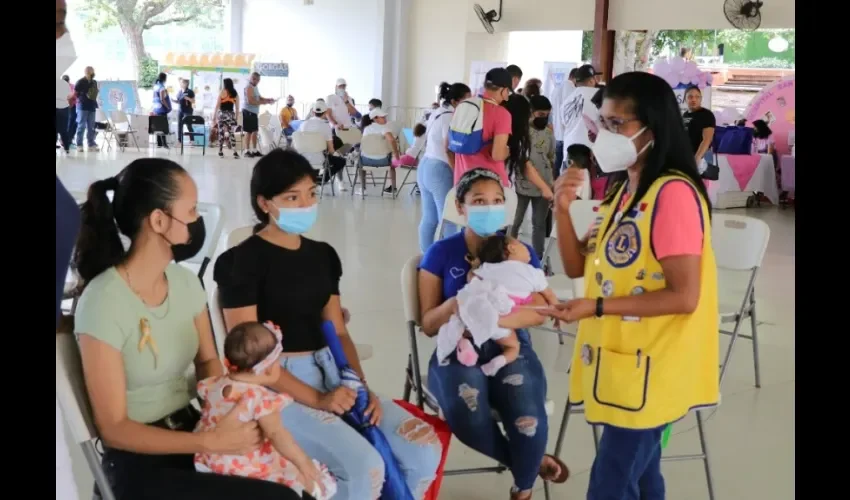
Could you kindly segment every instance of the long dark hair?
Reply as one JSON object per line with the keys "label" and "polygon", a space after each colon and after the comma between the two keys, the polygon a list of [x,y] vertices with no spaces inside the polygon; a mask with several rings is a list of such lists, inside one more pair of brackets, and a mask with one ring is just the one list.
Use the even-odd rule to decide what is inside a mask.
{"label": "long dark hair", "polygon": [[440,83],[439,98],[442,105],[450,105],[452,101],[460,101],[468,94],[472,92],[466,84],[460,82],[452,84],[445,82]]}
{"label": "long dark hair", "polygon": [[158,74],[156,81],[158,83],[164,84],[165,83],[167,78],[167,74],[163,72],[162,72]]}
{"label": "long dark hair", "polygon": [[513,176],[515,170],[524,171],[525,164],[530,156],[530,134],[529,130],[531,114],[531,106],[528,100],[520,96],[513,96],[503,103],[511,115],[512,130],[508,140],[509,152],[510,155],[506,163],[509,178]]}
{"label": "long dark hair", "polygon": [[258,201],[259,195],[268,200],[286,191],[306,177],[316,179],[316,171],[304,157],[293,150],[284,150],[279,148],[270,152],[260,159],[254,166],[250,183],[251,206],[259,223],[253,227],[255,234],[269,223],[269,214],[264,212],[261,208]]}
{"label": "long dark hair", "polygon": [[[634,195],[624,213],[628,213],[638,204],[654,182],[661,176],[675,171],[688,178],[704,200],[710,215],[711,206],[706,189],[698,171],[696,163],[682,119],[677,100],[670,85],[660,77],[644,72],[628,72],[613,78],[604,88],[604,98],[618,100],[628,103],[637,119],[654,135],[654,143],[650,148]],[[628,172],[615,173],[614,186],[606,195],[603,204],[609,204],[613,202],[618,190],[628,178]]]}
{"label": "long dark hair", "polygon": [[233,80],[229,78],[226,78],[222,80],[224,90],[226,91],[231,98],[235,98],[238,94],[234,86]]}
{"label": "long dark hair", "polygon": [[[133,161],[116,176],[94,182],[88,189],[87,199],[81,207],[81,229],[72,260],[72,268],[76,270],[85,285],[105,270],[122,262],[127,257],[119,232],[134,242],[145,218],[158,209],[168,212],[172,204],[180,195],[178,180],[179,175],[188,175],[182,167],[171,160],[156,158],[144,158]],[[112,201],[107,197],[110,191],[114,192]]]}
{"label": "long dark hair", "polygon": [[764,120],[759,119],[752,122],[753,127],[754,131],[753,136],[760,139],[764,139],[772,135],[772,131]]}

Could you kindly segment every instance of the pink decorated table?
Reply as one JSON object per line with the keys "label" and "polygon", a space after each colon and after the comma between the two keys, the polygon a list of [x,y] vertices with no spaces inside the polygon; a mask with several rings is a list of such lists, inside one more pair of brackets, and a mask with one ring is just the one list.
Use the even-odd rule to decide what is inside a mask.
{"label": "pink decorated table", "polygon": [[[740,194],[742,199],[755,192],[761,192],[776,206],[779,202],[779,193],[777,188],[773,157],[767,154],[739,155],[728,155],[720,154],[718,158],[719,176],[718,180],[707,182],[707,188],[710,199],[713,205],[718,205],[718,200],[722,201],[731,195]],[[720,203],[720,209],[724,203]]]}

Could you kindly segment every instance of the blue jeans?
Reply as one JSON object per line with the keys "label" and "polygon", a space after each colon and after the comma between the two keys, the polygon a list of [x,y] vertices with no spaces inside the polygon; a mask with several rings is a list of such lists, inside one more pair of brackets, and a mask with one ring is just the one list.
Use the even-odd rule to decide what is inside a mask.
{"label": "blue jeans", "polygon": [[363,166],[378,167],[391,167],[391,156],[387,156],[386,158],[382,158],[378,159],[366,157],[361,155],[361,163]]}
{"label": "blue jeans", "polygon": [[[531,347],[526,331],[518,331],[520,353],[517,359],[504,367],[493,377],[486,376],[478,366],[467,367],[458,362],[453,353],[441,367],[434,353],[430,361],[428,375],[428,388],[437,400],[449,426],[456,437],[466,445],[510,468],[517,488],[522,491],[531,489],[538,475],[548,440],[548,420],[545,410],[547,383],[541,363]],[[484,364],[502,352],[501,347],[489,340],[480,348],[478,364]],[[503,434],[491,414],[493,408],[500,415],[507,437]]]}
{"label": "blue jeans", "polygon": [[69,110],[67,128],[68,132],[68,136],[71,140],[75,137],[77,128],[77,113],[76,106],[72,105],[67,109]]}
{"label": "blue jeans", "polygon": [[[434,242],[436,228],[442,217],[445,201],[448,193],[453,186],[453,173],[449,165],[441,160],[425,156],[417,168],[417,182],[421,193],[422,211],[422,216],[419,226],[419,238],[420,248],[423,255]],[[454,224],[450,229],[447,222],[444,226],[444,235],[454,234]]]}
{"label": "blue jeans", "polygon": [[95,119],[96,115],[96,111],[87,111],[77,109],[77,119],[76,142],[77,147],[82,147],[83,143],[83,135],[85,130],[87,138],[87,145],[91,147],[97,146],[95,140],[96,134]]}
{"label": "blue jeans", "polygon": [[[293,402],[282,411],[283,424],[308,455],[326,465],[337,480],[338,498],[355,500],[377,498],[384,480],[384,462],[376,450],[357,431],[335,415]],[[382,400],[383,417],[379,426],[387,438],[395,456],[404,472],[407,484],[416,499],[421,498],[435,477],[442,449],[433,430],[423,435],[420,431],[425,424],[391,401]],[[329,350],[325,348],[312,354],[302,356],[281,358],[281,366],[304,383],[321,392],[330,391],[340,385],[340,376]]]}
{"label": "blue jeans", "polygon": [[604,425],[598,451],[591,470],[587,496],[587,500],[665,500],[665,487],[660,467],[661,463],[661,436],[665,426],[647,430],[633,430]]}

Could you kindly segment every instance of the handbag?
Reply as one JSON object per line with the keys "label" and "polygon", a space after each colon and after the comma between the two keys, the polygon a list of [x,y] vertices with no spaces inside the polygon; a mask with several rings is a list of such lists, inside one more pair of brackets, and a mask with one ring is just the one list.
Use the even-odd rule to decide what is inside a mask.
{"label": "handbag", "polygon": [[719,168],[717,160],[717,157],[711,149],[704,155],[704,161],[706,161],[706,168],[702,171],[700,175],[702,179],[708,180],[715,181],[719,180]]}
{"label": "handbag", "polygon": [[439,493],[444,475],[444,471],[450,444],[452,434],[446,422],[437,416],[425,413],[422,409],[406,401],[400,400],[394,400],[394,403],[407,411],[413,416],[432,426],[434,429],[442,446],[442,455],[436,473],[435,478],[424,496],[422,500],[439,500]]}

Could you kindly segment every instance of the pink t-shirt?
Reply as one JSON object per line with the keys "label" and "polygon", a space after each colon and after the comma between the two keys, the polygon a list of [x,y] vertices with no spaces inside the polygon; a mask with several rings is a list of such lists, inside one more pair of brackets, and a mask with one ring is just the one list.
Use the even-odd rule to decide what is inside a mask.
{"label": "pink t-shirt", "polygon": [[[701,210],[698,200],[698,194],[691,185],[684,181],[670,181],[662,187],[658,195],[654,214],[647,214],[653,216],[651,242],[657,259],[661,260],[667,257],[688,255],[697,256],[702,255],[703,237],[703,224]],[[625,208],[629,198],[628,192],[621,201],[620,210]]]}
{"label": "pink t-shirt", "polygon": [[492,158],[492,140],[497,135],[510,135],[512,128],[511,116],[507,109],[499,105],[484,100],[483,135],[483,140],[490,143],[485,145],[476,155],[455,155],[454,182],[455,186],[464,173],[475,168],[483,168],[493,171],[499,175],[504,186],[510,185],[504,161],[497,161]]}

